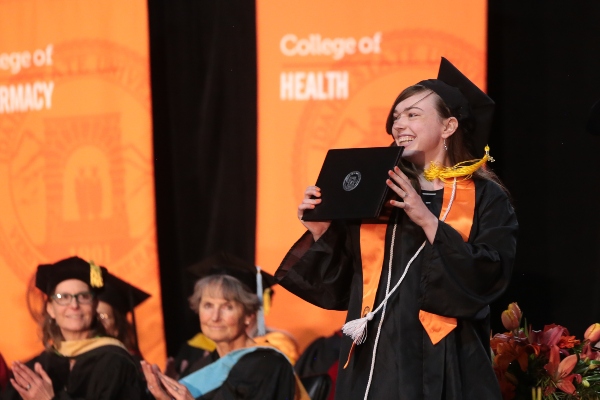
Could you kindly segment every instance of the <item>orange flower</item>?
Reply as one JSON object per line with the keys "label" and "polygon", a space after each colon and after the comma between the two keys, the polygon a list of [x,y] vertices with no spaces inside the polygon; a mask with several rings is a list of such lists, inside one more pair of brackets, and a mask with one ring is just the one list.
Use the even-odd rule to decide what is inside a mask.
{"label": "orange flower", "polygon": [[558,346],[555,345],[550,347],[550,353],[549,362],[544,367],[551,377],[557,388],[568,394],[575,394],[576,389],[572,381],[576,378],[581,382],[581,376],[577,374],[570,374],[576,365],[578,360],[577,355],[571,355],[566,357],[560,362],[560,352]]}
{"label": "orange flower", "polygon": [[503,400],[509,400],[514,399],[516,386],[512,381],[517,381],[510,373],[496,369],[494,371],[500,386],[502,396]]}
{"label": "orange flower", "polygon": [[499,334],[493,335],[495,336],[490,339],[490,346],[494,352],[495,353],[497,353],[497,345],[501,343],[505,343],[510,341],[514,339],[512,333],[506,333],[504,334]]}
{"label": "orange flower", "polygon": [[584,339],[594,343],[600,340],[600,323],[596,323],[592,325],[585,331],[584,335]]}
{"label": "orange flower", "polygon": [[494,362],[501,371],[506,371],[509,365],[514,361],[517,360],[522,371],[526,371],[528,366],[528,354],[526,351],[525,347],[513,342],[504,342],[502,343],[497,343],[496,350],[496,357],[494,358]]}
{"label": "orange flower", "polygon": [[522,315],[521,311],[516,302],[512,302],[514,303],[509,304],[508,309],[502,312],[501,317],[502,322],[505,328],[510,331],[513,331],[519,328]]}
{"label": "orange flower", "polygon": [[578,339],[575,339],[575,336],[562,336],[559,340],[557,344],[558,347],[562,349],[567,348],[572,348],[581,343]]}

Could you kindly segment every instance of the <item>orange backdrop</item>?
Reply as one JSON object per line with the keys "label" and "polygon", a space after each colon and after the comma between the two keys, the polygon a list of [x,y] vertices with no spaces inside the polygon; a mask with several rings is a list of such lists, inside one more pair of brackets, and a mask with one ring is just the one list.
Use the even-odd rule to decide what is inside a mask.
{"label": "orange backdrop", "polygon": [[0,0],[0,211],[0,320],[2,324],[0,351],[8,361],[27,359],[41,350],[36,327],[26,308],[26,292],[38,264],[76,255],[106,266],[110,271],[153,295],[136,310],[142,354],[151,361],[164,365],[165,353],[158,275],[155,233],[147,17],[146,2],[142,0],[111,0],[95,1],[73,0]]}
{"label": "orange backdrop", "polygon": [[[436,77],[441,55],[446,57],[481,87],[485,88],[486,30],[487,10],[485,1],[469,0],[373,1],[345,0],[289,2],[257,0],[259,108],[259,168],[257,246],[257,264],[273,273],[288,249],[305,230],[296,217],[296,210],[306,186],[314,184],[327,150],[331,148],[385,146],[392,142],[385,131],[385,119],[394,99],[403,88],[424,79]],[[272,326],[289,330],[298,338],[302,349],[318,335],[329,335],[343,324],[345,313],[321,310],[296,298],[285,290],[278,289],[268,323]]]}

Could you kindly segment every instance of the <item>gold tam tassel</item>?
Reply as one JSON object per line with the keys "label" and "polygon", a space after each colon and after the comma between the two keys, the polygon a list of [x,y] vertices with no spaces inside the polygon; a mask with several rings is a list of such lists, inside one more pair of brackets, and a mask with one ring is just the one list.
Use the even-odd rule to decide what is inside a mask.
{"label": "gold tam tassel", "polygon": [[494,160],[489,153],[490,148],[486,144],[485,149],[485,154],[483,158],[460,162],[452,167],[446,167],[442,166],[437,163],[432,161],[428,169],[424,171],[424,176],[428,181],[432,181],[437,178],[438,178],[445,183],[448,179],[459,178],[469,179],[475,171],[484,165],[487,161],[494,162]]}
{"label": "gold tam tassel", "polygon": [[264,290],[263,295],[263,311],[265,316],[269,315],[270,310],[271,306],[271,299],[272,289],[268,288]]}
{"label": "gold tam tassel", "polygon": [[99,288],[103,287],[103,282],[102,273],[100,267],[90,260],[89,265],[90,263],[90,283],[92,287]]}

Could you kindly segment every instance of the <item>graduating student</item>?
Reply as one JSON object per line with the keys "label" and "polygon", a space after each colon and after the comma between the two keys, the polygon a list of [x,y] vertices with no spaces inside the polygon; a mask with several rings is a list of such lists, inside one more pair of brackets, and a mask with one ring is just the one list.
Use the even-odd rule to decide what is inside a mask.
{"label": "graduating student", "polygon": [[424,80],[403,90],[394,102],[386,122],[386,132],[393,137],[394,145],[404,147],[402,168],[391,169],[386,183],[397,197],[389,202],[388,215],[378,224],[347,220],[316,222],[302,221],[303,211],[319,207],[321,192],[318,187],[308,186],[297,216],[308,230],[291,248],[275,274],[278,283],[300,297],[322,308],[348,311],[344,332],[348,334],[342,342],[336,389],[336,399],[502,399],[492,367],[489,352],[489,304],[505,290],[509,281],[516,252],[517,220],[506,191],[493,173],[483,166],[490,157],[486,147],[494,105],[493,101],[448,61],[443,58],[437,79]]}
{"label": "graduating student", "polygon": [[137,364],[121,342],[106,335],[104,328],[97,317],[97,293],[103,289],[106,269],[77,257],[71,257],[52,264],[38,266],[36,277],[36,287],[46,295],[46,302],[41,327],[45,351],[25,363],[15,362],[12,367],[14,378],[10,380],[11,384],[3,394],[1,399],[85,399],[89,400],[138,399],[147,398],[143,377]]}

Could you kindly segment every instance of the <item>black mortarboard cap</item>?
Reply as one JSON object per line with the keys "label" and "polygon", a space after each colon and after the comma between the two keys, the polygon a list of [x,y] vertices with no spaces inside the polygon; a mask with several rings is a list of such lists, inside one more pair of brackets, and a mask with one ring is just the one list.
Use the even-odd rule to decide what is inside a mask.
{"label": "black mortarboard cap", "polygon": [[79,257],[73,256],[56,262],[52,264],[43,264],[38,266],[36,274],[36,287],[49,296],[52,295],[55,288],[60,282],[70,279],[77,279],[82,281],[89,285],[91,290],[98,292],[104,287],[104,278],[107,273],[106,268],[98,266],[91,261],[86,261]]}
{"label": "black mortarboard cap", "polygon": [[105,276],[105,283],[104,290],[99,294],[98,299],[111,305],[115,309],[125,316],[129,312],[131,312],[131,324],[136,345],[136,347],[138,342],[136,320],[134,308],[150,297],[151,295],[121,279],[112,274],[107,272]]}
{"label": "black mortarboard cap", "polygon": [[98,296],[99,300],[109,304],[114,308],[120,311],[124,315],[125,315],[151,296],[147,293],[125,281],[110,273],[105,276],[105,284],[104,289]]}
{"label": "black mortarboard cap", "polygon": [[[188,271],[200,278],[203,278],[212,275],[228,275],[236,278],[248,287],[255,294],[257,290],[257,270],[255,265],[230,254],[220,252],[188,267]],[[263,290],[274,285],[275,281],[273,276],[261,270]]]}
{"label": "black mortarboard cap", "polygon": [[[472,121],[473,125],[472,136],[465,138],[475,156],[480,156],[488,142],[493,117],[495,102],[473,83],[466,76],[444,57],[442,56],[437,79],[430,79],[421,81],[417,84],[429,88],[442,98],[451,111],[452,115],[457,118],[459,125]],[[393,112],[398,103],[396,98],[386,122],[386,130],[391,135],[393,122]]]}
{"label": "black mortarboard cap", "polygon": [[589,114],[588,119],[586,126],[587,131],[591,134],[600,136],[600,100],[598,100],[592,107]]}

